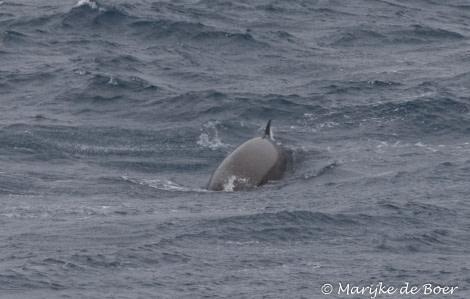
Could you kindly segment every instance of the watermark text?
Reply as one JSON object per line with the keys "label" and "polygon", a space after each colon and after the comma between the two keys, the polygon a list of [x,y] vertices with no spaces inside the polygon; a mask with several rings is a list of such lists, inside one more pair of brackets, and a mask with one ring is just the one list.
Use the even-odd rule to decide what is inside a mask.
{"label": "watermark text", "polygon": [[406,282],[400,285],[393,285],[380,282],[368,285],[356,285],[349,283],[340,283],[342,282],[336,284],[326,283],[322,285],[321,290],[322,294],[329,295],[339,295],[343,296],[356,295],[363,295],[369,298],[374,299],[380,296],[384,296],[397,294],[404,295],[415,295],[419,294],[430,295],[451,295],[456,293],[458,286],[454,285],[442,285],[430,283],[418,284],[417,285]]}

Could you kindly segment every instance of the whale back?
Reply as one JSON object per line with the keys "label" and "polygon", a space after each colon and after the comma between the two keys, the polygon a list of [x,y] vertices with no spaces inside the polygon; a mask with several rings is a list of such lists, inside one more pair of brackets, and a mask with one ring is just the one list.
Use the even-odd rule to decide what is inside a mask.
{"label": "whale back", "polygon": [[233,191],[254,189],[257,186],[264,184],[271,180],[277,180],[281,178],[292,160],[291,154],[279,147],[266,136],[264,137],[258,137],[247,141],[241,145],[222,161],[212,176],[208,184],[207,188],[214,191],[227,190],[233,190]]}

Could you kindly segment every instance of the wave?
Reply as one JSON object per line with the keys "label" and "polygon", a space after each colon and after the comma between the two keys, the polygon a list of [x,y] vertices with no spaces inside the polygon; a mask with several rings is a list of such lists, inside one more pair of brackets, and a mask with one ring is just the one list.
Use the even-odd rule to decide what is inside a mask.
{"label": "wave", "polygon": [[[180,94],[175,96],[171,95],[149,101],[146,109],[153,109],[152,117],[158,116],[160,121],[170,121],[183,120],[186,122],[194,122],[207,124],[218,119],[225,119],[224,127],[230,128],[232,122],[240,123],[241,117],[249,122],[252,121],[258,122],[267,120],[274,115],[279,119],[290,116],[300,110],[306,105],[298,104],[289,96],[270,95],[261,97],[257,95],[230,94],[211,89],[200,91],[192,91]],[[139,111],[140,117],[145,117],[150,111]]]}
{"label": "wave", "polygon": [[[185,230],[186,234],[180,234],[174,237],[165,239],[152,245],[156,248],[179,246],[184,247],[188,244],[210,243],[219,244],[222,240],[226,245],[239,247],[241,244],[259,246],[263,244],[271,244],[291,242],[332,242],[346,238],[367,238],[368,232],[381,237],[375,249],[379,251],[391,251],[398,252],[446,250],[453,248],[457,250],[463,250],[463,248],[458,249],[448,242],[453,239],[448,229],[427,229],[419,227],[426,222],[428,216],[441,218],[437,213],[450,216],[455,214],[454,212],[434,206],[410,204],[401,206],[394,205],[389,203],[380,207],[380,211],[372,211],[379,215],[357,214],[332,214],[302,210],[257,213],[253,214],[221,217],[198,222],[196,230]],[[400,222],[403,226],[408,228],[407,232],[390,230],[396,222]],[[373,232],[367,228],[374,226]],[[415,214],[412,218],[407,214]]]}
{"label": "wave", "polygon": [[91,0],[79,0],[76,5],[76,7],[87,6],[94,10],[98,9],[102,9],[106,10],[102,7],[99,7],[97,3]]}
{"label": "wave", "polygon": [[[55,277],[46,271],[51,269],[47,267],[42,268],[44,264],[28,264],[19,269],[8,269],[4,271],[4,273],[0,274],[0,281],[2,281],[2,286],[1,288],[7,297],[8,299],[8,292],[12,291],[28,289],[36,289],[34,290],[47,289],[57,291],[67,289],[67,287],[59,277]],[[14,294],[9,298],[15,298]]]}
{"label": "wave", "polygon": [[360,94],[362,97],[365,94],[378,94],[376,93],[383,89],[390,90],[398,90],[404,85],[400,83],[392,81],[372,80],[367,81],[355,81],[341,82],[341,86],[337,83],[333,83],[329,85],[325,85],[323,88],[326,94],[345,94],[349,95]]}
{"label": "wave", "polygon": [[219,49],[223,49],[237,51],[244,49],[261,50],[267,46],[267,44],[256,40],[251,34],[247,33],[235,33],[220,31],[205,31],[196,34],[192,38],[193,42],[205,44],[204,45]]}
{"label": "wave", "polygon": [[[153,137],[152,133],[144,130],[128,130],[105,127],[101,128],[95,127],[83,127],[48,125],[38,125],[16,124],[4,127],[0,133],[0,137],[2,141],[0,147],[18,155],[27,154],[34,154],[31,158],[40,161],[50,161],[64,159],[73,159],[78,155],[86,154],[91,156],[122,155],[135,154],[139,156],[147,156],[159,150],[166,150],[166,148],[159,148],[151,141]],[[135,142],[139,138],[139,143]]]}
{"label": "wave", "polygon": [[128,78],[121,78],[117,76],[97,74],[91,80],[89,86],[92,90],[102,91],[104,89],[122,89],[126,91],[137,92],[142,91],[157,92],[160,88],[155,85],[150,83],[143,79],[137,76],[133,76]]}
{"label": "wave", "polygon": [[331,46],[338,47],[374,46],[383,45],[417,44],[432,43],[453,40],[461,40],[465,38],[462,34],[444,29],[421,25],[410,25],[406,30],[393,30],[393,28],[370,30],[372,29],[365,29],[361,27],[342,29],[335,34],[329,37]]}
{"label": "wave", "polygon": [[[442,226],[438,228],[428,227],[426,223],[433,221],[439,222],[447,218],[456,218],[457,211],[435,205],[411,202],[399,206],[389,203],[382,207],[386,209],[393,209],[393,214],[400,218],[403,223],[407,223],[407,230],[403,232],[399,232],[392,230],[384,231],[382,243],[378,247],[379,250],[398,252],[460,252],[467,250],[462,246],[455,244],[455,232],[452,226]],[[392,225],[390,221],[387,225]]]}
{"label": "wave", "polygon": [[208,30],[208,27],[200,23],[183,21],[165,20],[140,20],[134,22],[130,24],[130,27],[134,29],[135,34],[141,35],[147,39],[153,40],[157,40],[173,38],[176,40],[179,39],[185,39],[190,38],[200,32],[204,30]]}
{"label": "wave", "polygon": [[117,30],[119,26],[125,25],[134,19],[134,17],[126,11],[131,11],[133,7],[129,4],[124,4],[116,6],[108,6],[97,1],[85,0],[79,0],[75,7],[61,17],[61,23],[64,28],[72,28],[84,30],[85,28],[104,29]]}
{"label": "wave", "polygon": [[90,27],[101,28],[117,28],[112,25],[117,25],[132,19],[132,15],[127,12],[132,10],[131,4],[123,4],[115,6],[107,6],[98,1],[86,0],[79,0],[76,5],[71,8],[67,13],[59,13],[53,12],[39,16],[18,15],[11,15],[11,19],[4,21],[11,27],[34,33],[48,33],[52,30],[56,30],[57,24],[61,24],[65,28],[76,28],[83,30]]}
{"label": "wave", "polygon": [[136,179],[130,178],[126,176],[121,177],[126,181],[139,185],[145,186],[163,191],[189,192],[207,192],[207,189],[197,188],[192,188],[181,185],[170,180],[164,179]]}
{"label": "wave", "polygon": [[344,215],[333,215],[317,212],[297,210],[299,211],[281,211],[273,213],[260,213],[248,215],[236,216],[232,216],[210,221],[204,225],[209,227],[214,226],[219,227],[217,232],[226,242],[235,241],[239,242],[254,241],[262,242],[295,241],[311,241],[318,237],[321,239],[326,234],[333,236],[338,234],[342,235],[344,230],[352,230],[361,223],[354,217]]}
{"label": "wave", "polygon": [[130,25],[136,36],[140,36],[146,40],[151,41],[163,41],[167,44],[174,44],[179,43],[177,47],[179,48],[183,45],[190,45],[191,47],[216,48],[219,50],[232,51],[239,51],[243,49],[261,50],[266,44],[255,39],[252,35],[248,33],[221,31],[198,22],[194,22],[171,20],[166,19],[160,20],[141,20],[133,22]]}
{"label": "wave", "polygon": [[[419,92],[419,98],[403,99],[399,101],[390,101],[366,104],[347,105],[321,110],[316,109],[310,112],[305,113],[305,126],[313,127],[316,130],[352,128],[371,128],[367,131],[371,134],[394,134],[406,139],[419,137],[444,136],[447,134],[462,133],[468,133],[470,125],[470,119],[466,116],[470,110],[470,105],[463,101],[454,98],[440,97],[422,98],[422,92]],[[433,88],[432,85],[425,84],[422,88]]]}
{"label": "wave", "polygon": [[454,132],[469,132],[470,120],[464,116],[470,109],[468,104],[448,98],[442,98],[440,99],[419,99],[408,101],[401,103],[387,103],[373,108],[377,117],[385,117],[389,119],[393,118],[401,120],[399,126],[408,127],[410,131],[409,134],[415,136],[422,136],[422,134],[432,136],[446,134]]}
{"label": "wave", "polygon": [[20,45],[29,44],[30,42],[30,37],[26,34],[13,30],[7,30],[1,33],[1,42],[7,46],[11,46],[15,45],[16,46]]}
{"label": "wave", "polygon": [[[306,103],[302,103],[302,99],[296,95],[283,96],[281,95],[269,95],[263,96],[247,94],[230,94],[213,90],[190,92],[176,96],[154,101],[153,105],[160,107],[161,119],[179,119],[192,120],[197,118],[201,121],[205,122],[214,120],[215,116],[220,119],[227,119],[230,121],[235,121],[241,118],[250,121],[255,121],[266,120],[275,115],[277,119],[283,119],[312,106]],[[190,106],[194,109],[181,109]],[[314,104],[313,107],[319,107]]]}
{"label": "wave", "polygon": [[370,221],[368,216],[329,215],[324,213],[298,210],[300,211],[283,211],[272,213],[262,213],[212,218],[210,217],[199,221],[195,224],[191,224],[181,233],[171,237],[166,237],[148,246],[153,250],[158,250],[169,247],[187,248],[189,244],[218,244],[222,242],[230,246],[241,244],[252,244],[286,242],[314,242],[324,240],[325,238],[343,236],[359,228],[365,222]]}
{"label": "wave", "polygon": [[428,26],[417,25],[413,25],[410,30],[404,31],[399,31],[395,33],[398,37],[393,39],[396,42],[402,42],[400,41],[408,42],[412,41],[427,42],[436,42],[449,39],[454,40],[458,40],[466,38],[459,33],[439,28],[435,28]]}

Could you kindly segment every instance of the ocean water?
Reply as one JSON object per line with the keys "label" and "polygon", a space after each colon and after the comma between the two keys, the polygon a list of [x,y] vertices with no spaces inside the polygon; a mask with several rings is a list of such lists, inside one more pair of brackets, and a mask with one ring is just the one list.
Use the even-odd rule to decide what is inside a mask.
{"label": "ocean water", "polygon": [[[264,0],[249,1],[179,0],[174,1],[84,0],[1,0],[0,13],[0,298],[470,298],[470,5],[467,0],[439,1],[430,0],[286,1]],[[247,192],[208,192],[204,188],[216,166],[236,147],[248,139],[262,135],[267,120],[271,118],[275,141],[294,151],[295,168],[283,179]]]}

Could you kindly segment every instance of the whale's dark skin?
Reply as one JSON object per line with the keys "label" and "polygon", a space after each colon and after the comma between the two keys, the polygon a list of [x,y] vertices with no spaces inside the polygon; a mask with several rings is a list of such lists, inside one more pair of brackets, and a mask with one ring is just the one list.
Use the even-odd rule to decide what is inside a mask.
{"label": "whale's dark skin", "polygon": [[249,140],[242,144],[229,155],[225,158],[215,171],[209,181],[207,189],[212,191],[231,190],[235,191],[252,189],[271,181],[278,180],[282,178],[287,170],[291,168],[293,163],[292,152],[281,147],[274,143],[271,138],[270,129],[271,119],[267,124],[264,137],[259,137]]}

